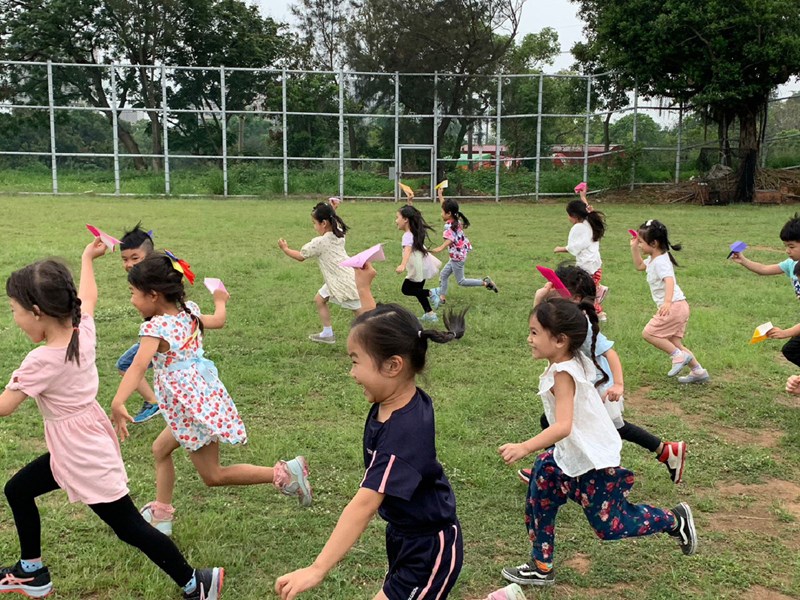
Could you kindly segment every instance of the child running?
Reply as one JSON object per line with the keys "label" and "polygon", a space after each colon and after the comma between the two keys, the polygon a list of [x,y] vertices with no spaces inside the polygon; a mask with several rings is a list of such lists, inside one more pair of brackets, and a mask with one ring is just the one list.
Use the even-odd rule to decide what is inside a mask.
{"label": "child running", "polygon": [[[652,297],[658,309],[643,330],[642,335],[645,340],[671,357],[672,364],[667,376],[672,377],[676,375],[687,365],[691,367],[690,374],[678,378],[679,383],[703,383],[710,380],[710,376],[697,360],[692,352],[682,344],[690,314],[690,309],[683,292],[677,283],[673,266],[679,266],[670,250],[680,251],[681,245],[669,243],[667,227],[657,220],[649,220],[640,226],[637,237],[630,239],[630,245],[634,266],[639,271],[646,271]],[[647,258],[643,260],[641,254],[646,254]]]}
{"label": "child running", "polygon": [[[773,264],[763,264],[746,258],[743,253],[732,253],[732,260],[759,275],[785,275],[789,280],[798,299],[800,299],[800,281],[798,277],[798,262],[800,258],[800,212],[796,214],[786,222],[780,232],[779,236],[784,245],[788,258],[779,263]],[[789,339],[782,348],[782,353],[784,357],[796,366],[800,366],[800,323],[788,329],[772,328],[767,334],[770,339]]]}
{"label": "child running", "polygon": [[309,335],[309,339],[314,342],[329,344],[334,344],[336,340],[331,321],[329,302],[354,311],[356,315],[360,314],[361,308],[353,270],[349,267],[340,267],[340,263],[348,258],[345,248],[345,233],[349,230],[344,222],[336,213],[332,205],[320,202],[313,209],[311,214],[313,227],[319,235],[304,245],[299,251],[291,249],[285,239],[281,238],[278,243],[281,250],[289,257],[300,262],[317,257],[324,282],[314,298],[323,328],[320,333]]}
{"label": "child running", "polygon": [[591,274],[597,288],[595,306],[600,321],[606,321],[606,316],[601,307],[609,288],[600,284],[602,273],[602,262],[599,242],[605,232],[605,221],[603,213],[589,209],[584,200],[573,200],[567,204],[566,209],[569,221],[573,224],[568,237],[567,246],[554,248],[555,253],[569,253],[575,256],[577,266]]}
{"label": "child running", "polygon": [[302,506],[312,504],[312,494],[307,478],[307,466],[302,455],[288,461],[278,461],[273,468],[246,464],[220,466],[219,443],[244,444],[247,440],[245,428],[232,399],[219,378],[214,363],[204,357],[203,336],[204,329],[219,329],[225,324],[228,293],[221,290],[214,291],[215,311],[214,315],[202,315],[198,306],[192,302],[186,302],[183,279],[189,265],[170,254],[154,253],[133,267],[128,275],[131,291],[131,302],[146,320],[140,327],[140,347],[112,402],[112,415],[117,432],[123,441],[128,437],[127,424],[131,419],[124,405],[151,363],[154,370],[155,394],[167,425],[152,445],[156,465],[156,500],[143,507],[142,514],[148,522],[167,535],[172,535],[174,509],[172,505],[175,477],[172,453],[180,447],[185,449],[204,483],[209,486],[251,485],[273,483],[284,495],[297,495]]}
{"label": "child running", "polygon": [[430,252],[437,253],[447,248],[449,252],[449,261],[442,270],[440,276],[440,287],[431,291],[434,297],[438,296],[440,304],[445,304],[449,277],[455,275],[457,285],[465,287],[477,287],[481,286],[498,294],[499,290],[491,278],[487,276],[481,280],[465,278],[464,268],[468,253],[472,250],[472,245],[463,230],[470,226],[470,222],[464,214],[460,212],[458,203],[451,199],[441,201],[442,218],[445,222],[443,236],[445,242]]}
{"label": "child running", "polygon": [[44,418],[44,431],[48,452],[21,469],[5,484],[5,493],[12,511],[20,543],[20,560],[13,566],[0,569],[0,594],[17,593],[33,598],[43,598],[53,591],[50,573],[42,558],[40,520],[35,498],[60,488],[66,491],[70,502],[82,502],[111,527],[120,540],[140,550],[182,588],[186,599],[210,600],[219,598],[225,571],[221,568],[194,570],[169,538],[146,523],[135,507],[129,495],[127,476],[116,437],[108,417],[96,400],[99,382],[95,361],[96,337],[93,315],[98,298],[92,261],[106,253],[105,245],[98,239],[84,249],[81,264],[81,275],[78,291],[67,267],[57,261],[45,260],[30,265],[11,274],[5,285],[15,323],[35,343],[46,342],[27,355],[0,396],[0,416],[9,416],[28,397],[34,398]]}
{"label": "child running", "polygon": [[[609,415],[621,439],[634,443],[654,453],[658,461],[665,465],[673,482],[677,484],[681,482],[686,458],[686,445],[683,441],[675,442],[665,442],[645,429],[631,423],[623,418],[624,404],[624,388],[622,364],[613,342],[598,330],[595,337],[590,313],[595,312],[592,304],[595,286],[591,275],[578,267],[570,265],[561,265],[555,270],[556,274],[572,295],[572,301],[578,304],[587,314],[588,334],[579,350],[585,357],[591,359],[591,343],[595,338],[594,357],[599,365],[594,384],[598,382],[606,375],[608,379],[598,387],[598,392]],[[534,307],[555,291],[549,283],[535,293]],[[525,483],[529,483],[531,469],[522,469],[517,473]],[[545,414],[541,418],[542,430],[550,426]]]}
{"label": "child running", "polygon": [[274,588],[283,600],[292,600],[303,592],[319,585],[331,569],[343,558],[365,530],[376,512],[387,522],[386,547],[389,565],[382,589],[373,600],[446,599],[456,581],[463,562],[463,544],[453,491],[436,454],[434,413],[431,398],[416,385],[416,375],[424,370],[429,342],[446,343],[463,336],[464,312],[443,316],[447,331],[423,329],[418,319],[408,310],[393,304],[384,304],[356,318],[348,338],[348,351],[352,361],[351,375],[363,389],[367,402],[371,404],[364,431],[363,450],[365,473],[358,492],[343,511],[329,540],[312,565],[279,577]]}
{"label": "child running", "polygon": [[425,289],[425,281],[434,276],[438,271],[439,261],[431,255],[425,245],[425,241],[428,236],[428,231],[432,231],[432,227],[427,224],[419,210],[407,204],[397,212],[395,223],[398,229],[404,232],[402,238],[403,253],[401,262],[396,269],[397,274],[407,272],[401,290],[404,295],[416,297],[424,312],[421,318],[422,322],[434,322],[439,320],[435,311],[439,305],[439,296],[435,289],[431,290]]}
{"label": "child running", "polygon": [[[137,264],[154,251],[154,245],[151,233],[143,231],[140,221],[132,230],[124,232],[120,242],[121,257],[125,271],[129,272],[132,267]],[[133,423],[137,424],[146,422],[158,414],[159,410],[155,394],[144,376],[135,390],[143,397],[142,409],[133,417]],[[122,377],[127,372],[139,347],[138,341],[118,359],[116,366]]]}
{"label": "child running", "polygon": [[[595,384],[597,364],[579,352],[588,332],[586,314],[594,321],[593,313],[586,313],[574,302],[560,298],[547,298],[535,307],[530,315],[528,340],[534,359],[547,359],[548,365],[540,377],[539,392],[550,427],[525,442],[504,444],[498,450],[507,465],[555,445],[536,458],[528,491],[525,521],[532,544],[531,560],[520,566],[504,568],[502,574],[506,580],[523,585],[552,585],[555,580],[553,561],[556,516],[560,507],[570,499],[581,504],[588,521],[600,539],[609,540],[663,533],[677,537],[683,553],[691,556],[697,549],[697,539],[691,510],[685,502],[670,511],[646,505],[632,505],[627,499],[634,482],[634,473],[620,467],[621,441],[608,414],[603,408]],[[594,332],[591,343],[593,356],[597,336]]]}

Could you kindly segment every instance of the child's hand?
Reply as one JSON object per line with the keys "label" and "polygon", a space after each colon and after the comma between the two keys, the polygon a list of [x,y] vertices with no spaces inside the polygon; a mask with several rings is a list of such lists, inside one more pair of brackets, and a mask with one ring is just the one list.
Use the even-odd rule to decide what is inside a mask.
{"label": "child's hand", "polygon": [[739,264],[743,264],[745,259],[745,258],[742,253],[738,252],[733,252],[730,259],[734,262]]}
{"label": "child's hand", "polygon": [[671,310],[671,303],[665,302],[658,308],[657,315],[660,316],[665,317],[669,315]]}
{"label": "child's hand", "polygon": [[105,254],[107,250],[107,246],[101,240],[98,236],[94,241],[88,244],[84,249],[83,256],[88,257],[93,260]]}
{"label": "child's hand", "polygon": [[405,269],[405,266],[403,265],[399,265],[395,270],[397,274],[403,273]]}
{"label": "child's hand", "polygon": [[800,376],[797,375],[788,377],[786,384],[786,391],[792,394],[800,395]]}
{"label": "child's hand", "polygon": [[325,575],[320,570],[313,565],[308,567],[291,572],[280,577],[276,580],[275,587],[275,592],[279,595],[282,600],[294,600],[300,593],[318,586],[322,581]]}
{"label": "child's hand", "polygon": [[768,331],[766,335],[770,339],[784,339],[792,337],[786,330],[774,327]]}
{"label": "child's hand", "polygon": [[605,399],[609,401],[615,402],[620,400],[623,395],[624,388],[623,384],[615,383],[610,387],[609,387],[606,393]]}
{"label": "child's hand", "polygon": [[113,423],[116,432],[121,441],[125,441],[129,436],[127,426],[128,422],[132,423],[133,419],[128,412],[124,404],[116,406],[112,402],[112,415],[111,419]]}
{"label": "child's hand", "polygon": [[378,273],[371,263],[367,262],[362,268],[355,268],[354,270],[356,285],[358,289],[367,289],[371,287],[372,282]]}
{"label": "child's hand", "polygon": [[631,237],[629,240],[629,244],[631,248],[637,247],[638,245],[638,237]]}
{"label": "child's hand", "polygon": [[230,294],[225,290],[220,289],[216,289],[213,294],[213,299],[215,303],[219,302],[223,302],[227,304],[230,297]]}
{"label": "child's hand", "polygon": [[538,305],[544,298],[554,290],[553,283],[547,282],[544,286],[536,291],[534,297],[534,305]]}
{"label": "child's hand", "polygon": [[501,456],[506,464],[511,464],[526,457],[529,453],[523,443],[508,443],[499,447],[498,452]]}
{"label": "child's hand", "polygon": [[278,241],[278,245],[280,249],[284,251],[288,248],[288,244],[286,240],[282,238],[281,237]]}

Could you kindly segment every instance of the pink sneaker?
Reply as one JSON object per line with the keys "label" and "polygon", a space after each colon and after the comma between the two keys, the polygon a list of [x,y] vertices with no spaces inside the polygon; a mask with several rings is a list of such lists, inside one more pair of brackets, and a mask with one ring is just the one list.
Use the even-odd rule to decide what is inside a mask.
{"label": "pink sneaker", "polygon": [[519,584],[513,583],[503,588],[495,591],[488,596],[486,600],[527,600]]}

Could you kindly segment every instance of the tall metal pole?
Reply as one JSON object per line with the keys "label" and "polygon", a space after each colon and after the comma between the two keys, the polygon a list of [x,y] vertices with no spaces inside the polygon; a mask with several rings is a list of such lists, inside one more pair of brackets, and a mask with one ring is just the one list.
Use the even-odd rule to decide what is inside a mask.
{"label": "tall metal pole", "polygon": [[287,72],[285,68],[282,71],[282,145],[283,167],[283,184],[284,196],[288,198],[288,156],[287,133]]}
{"label": "tall metal pole", "polygon": [[583,171],[583,181],[588,181],[589,148],[590,132],[591,106],[592,75],[587,78],[586,116],[585,125],[584,152]]}
{"label": "tall metal pole", "polygon": [[438,71],[434,73],[434,83],[433,106],[432,115],[433,113],[433,133],[432,137],[433,153],[433,162],[431,166],[433,174],[432,198],[435,202],[436,196],[434,186],[439,183],[438,166],[438,155],[439,151],[438,146],[438,128],[439,124],[438,111]]}
{"label": "tall metal pole", "polygon": [[344,71],[340,68],[339,75],[339,159],[338,194],[340,199],[342,199],[344,195]]}
{"label": "tall metal pole", "polygon": [[679,114],[678,128],[675,169],[675,184],[679,183],[680,179],[681,160],[682,144],[682,134],[683,112],[683,102],[681,101],[679,108]]}
{"label": "tall metal pole", "polygon": [[165,191],[166,195],[170,195],[170,176],[168,136],[168,112],[167,89],[166,73],[164,63],[161,67],[162,106],[162,116],[163,138],[162,142],[164,163],[164,169]]}
{"label": "tall metal pole", "polygon": [[222,114],[221,125],[221,132],[222,138],[221,142],[223,161],[223,196],[228,196],[228,167],[227,144],[227,129],[226,106],[226,87],[225,68],[223,64],[220,67],[220,105]]}
{"label": "tall metal pole", "polygon": [[496,202],[499,202],[500,192],[500,153],[501,133],[502,89],[502,74],[497,79],[497,97],[496,120],[496,133],[495,156],[495,198]]}
{"label": "tall metal pole", "polygon": [[535,199],[539,201],[540,185],[541,157],[542,118],[543,104],[543,76],[541,73],[539,77],[537,108],[536,152],[535,159]]}
{"label": "tall metal pole", "polygon": [[52,63],[48,59],[47,64],[48,105],[49,109],[50,141],[51,164],[52,180],[52,186],[53,194],[58,194],[57,158],[56,153],[55,123],[54,112],[54,89],[53,82]]}
{"label": "tall metal pole", "polygon": [[[633,123],[632,141],[634,146],[636,146],[638,142],[638,134],[637,130],[638,116],[638,101],[639,97],[638,92],[638,83],[635,81],[634,90],[634,100]],[[636,161],[634,156],[631,162],[631,176],[630,189],[632,192],[635,186],[636,174]]]}
{"label": "tall metal pole", "polygon": [[111,64],[110,77],[112,109],[112,137],[113,143],[114,163],[115,195],[119,195],[121,190],[120,185],[119,143],[118,130],[118,103],[116,85],[116,64]]}
{"label": "tall metal pole", "polygon": [[394,146],[395,168],[395,180],[394,191],[395,201],[399,200],[400,169],[401,169],[399,153],[399,98],[399,72],[395,72],[395,84],[394,107],[395,111],[394,118],[395,127]]}

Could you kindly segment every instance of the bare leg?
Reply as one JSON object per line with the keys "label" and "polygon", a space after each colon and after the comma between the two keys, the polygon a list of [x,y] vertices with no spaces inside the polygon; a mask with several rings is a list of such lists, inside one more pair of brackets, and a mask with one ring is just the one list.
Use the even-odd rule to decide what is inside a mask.
{"label": "bare leg", "polygon": [[382,589],[374,598],[373,600],[388,600],[388,598],[383,591]]}
{"label": "bare leg", "polygon": [[152,450],[155,459],[156,477],[156,501],[171,506],[173,497],[175,481],[175,473],[172,455],[175,450],[180,447],[169,428],[165,428],[159,435],[153,443]]}
{"label": "bare leg", "polygon": [[699,367],[700,363],[696,359],[691,351],[686,348],[682,343],[682,338],[677,337],[673,337],[669,340],[679,349],[685,353],[693,355],[693,358],[689,365],[692,369]]}
{"label": "bare leg", "polygon": [[219,464],[219,443],[213,442],[189,454],[191,460],[204,483],[209,487],[224,486],[263,484],[272,483],[274,479],[274,468],[246,464],[238,464],[224,467]]}
{"label": "bare leg", "polygon": [[331,325],[330,311],[327,298],[322,298],[318,293],[315,297],[315,301],[321,322],[322,322],[323,327],[330,327]]}
{"label": "bare leg", "polygon": [[136,388],[138,393],[140,394],[145,401],[151,404],[158,404],[156,397],[153,390],[149,384],[146,378],[143,377]]}
{"label": "bare leg", "polygon": [[670,356],[677,348],[668,338],[656,337],[649,334],[643,331],[642,336],[647,342],[666,353]]}

